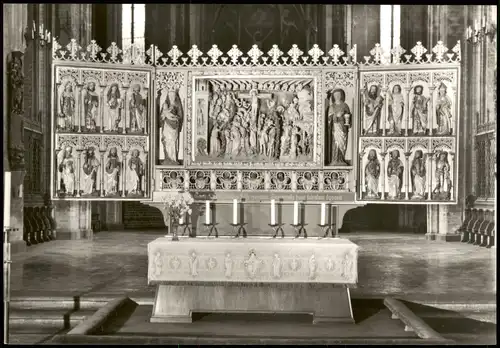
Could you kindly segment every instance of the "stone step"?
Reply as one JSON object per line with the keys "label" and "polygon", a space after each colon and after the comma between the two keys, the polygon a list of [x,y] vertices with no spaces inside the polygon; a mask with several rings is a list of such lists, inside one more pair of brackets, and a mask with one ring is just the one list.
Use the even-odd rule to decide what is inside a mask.
{"label": "stone step", "polygon": [[26,310],[30,309],[51,310],[94,310],[98,310],[108,302],[108,299],[100,298],[82,299],[75,297],[47,296],[43,297],[25,296],[12,297],[10,303],[10,310]]}
{"label": "stone step", "polygon": [[69,311],[64,309],[60,310],[56,309],[47,310],[35,309],[16,309],[10,311],[9,320],[9,325],[11,332],[15,333],[19,330],[29,331],[30,330],[35,333],[44,328],[52,328],[67,329],[75,326],[93,314],[96,311],[90,310]]}

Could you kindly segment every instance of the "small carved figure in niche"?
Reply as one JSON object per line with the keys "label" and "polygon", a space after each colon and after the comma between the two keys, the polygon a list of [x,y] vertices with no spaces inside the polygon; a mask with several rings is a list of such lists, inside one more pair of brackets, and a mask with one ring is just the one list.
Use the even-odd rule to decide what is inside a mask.
{"label": "small carved figure in niche", "polygon": [[182,104],[177,91],[168,91],[167,95],[161,109],[160,119],[162,124],[162,133],[161,140],[163,147],[165,159],[164,160],[164,164],[178,164],[179,140],[179,135],[182,127],[183,117],[183,113]]}
{"label": "small carved figure in niche", "polygon": [[224,264],[225,276],[229,279],[232,275],[233,262],[231,258],[231,254],[229,253],[227,253],[224,260]]}
{"label": "small carved figure in niche", "polygon": [[299,127],[295,126],[292,129],[291,139],[290,150],[290,158],[295,160],[300,153],[299,141],[300,143],[300,135],[301,133]]}
{"label": "small carved figure in niche", "polygon": [[96,92],[96,87],[95,82],[89,82],[86,87],[84,91],[84,95],[83,99],[85,119],[85,126],[88,131],[96,131],[96,127],[97,123],[99,106],[99,98]]}
{"label": "small carved figure in niche", "polygon": [[412,162],[411,171],[412,186],[413,194],[412,199],[425,199],[426,179],[426,162],[425,164],[426,159],[423,154],[422,150],[415,150],[414,158]]}
{"label": "small carved figure in niche", "polygon": [[75,161],[72,154],[72,147],[69,146],[64,149],[63,157],[59,165],[58,169],[61,174],[61,190],[64,191],[67,196],[73,196],[75,189]]}
{"label": "small carved figure in niche", "polygon": [[256,82],[252,82],[252,88],[249,92],[249,94],[251,101],[251,112],[250,114],[251,118],[251,122],[256,124],[259,110],[259,92],[257,88],[258,87]]}
{"label": "small carved figure in niche", "polygon": [[366,135],[376,135],[379,133],[380,123],[380,117],[383,104],[384,100],[380,94],[379,86],[375,85],[371,85],[368,91],[366,85],[363,94],[363,100],[365,108],[364,117],[364,130]]}
{"label": "small carved figure in niche", "polygon": [[451,135],[451,121],[452,117],[451,110],[452,105],[451,100],[447,94],[447,86],[443,83],[441,83],[438,90],[438,97],[436,103],[436,112],[438,128],[437,131],[437,135]]}
{"label": "small carved figure in niche", "polygon": [[437,183],[433,191],[435,199],[448,200],[450,199],[451,195],[452,184],[450,174],[451,169],[450,165],[448,161],[448,153],[445,151],[441,151],[436,154],[437,159],[436,163],[435,178]]}
{"label": "small carved figure in niche", "polygon": [[314,136],[312,132],[308,132],[305,139],[306,153],[307,156],[311,156],[313,151],[313,146]]}
{"label": "small carved figure in niche", "polygon": [[254,122],[250,123],[250,138],[249,140],[250,144],[250,148],[252,155],[256,154],[257,152],[257,142],[258,144],[257,137],[257,123],[252,123]]}
{"label": "small carved figure in niche", "polygon": [[295,96],[294,96],[292,101],[288,106],[286,109],[285,113],[285,117],[290,121],[300,121],[302,118],[299,112],[299,103],[298,105],[299,99]]}
{"label": "small carved figure in niche", "polygon": [[198,154],[201,156],[207,156],[207,142],[205,139],[201,138],[197,140],[197,146]]}
{"label": "small carved figure in niche", "polygon": [[427,127],[428,113],[428,104],[430,99],[423,95],[423,85],[417,85],[414,89],[413,106],[412,110],[413,128],[413,135],[425,135]]}
{"label": "small carved figure in niche", "polygon": [[317,261],[314,255],[312,255],[309,260],[309,278],[312,279],[316,277],[317,266]]}
{"label": "small carved figure in niche", "polygon": [[195,187],[200,190],[205,189],[206,186],[209,182],[209,178],[205,176],[205,175],[202,171],[198,171],[196,174],[195,179]]}
{"label": "small carved figure in niche", "polygon": [[112,147],[109,151],[108,156],[108,160],[106,164],[106,181],[105,183],[106,195],[109,196],[117,195],[119,192],[119,179],[121,171],[121,164],[118,157],[117,147]]}
{"label": "small carved figure in niche", "polygon": [[11,99],[11,109],[10,111],[14,114],[21,115],[24,111],[23,101],[24,85],[24,80],[22,62],[22,52],[12,52],[12,60],[10,66],[10,75]]}
{"label": "small carved figure in niche", "polygon": [[204,129],[205,125],[204,109],[205,107],[205,100],[201,99],[198,99],[197,110],[197,129],[200,131]]}
{"label": "small carved figure in niche", "polygon": [[280,157],[287,156],[290,152],[291,140],[292,134],[291,136],[292,130],[292,123],[290,122],[285,121],[284,130],[281,139]]}
{"label": "small carved figure in niche", "polygon": [[74,93],[72,83],[68,81],[64,86],[64,89],[61,95],[60,100],[60,111],[58,117],[58,129],[71,131],[73,130],[73,126],[75,111],[75,105],[76,105]]}
{"label": "small carved figure in niche", "polygon": [[379,198],[379,193],[378,195],[379,187],[380,167],[380,163],[377,156],[376,150],[371,149],[367,157],[368,161],[367,165],[365,167],[365,181],[367,196],[367,198]]}
{"label": "small carved figure in niche", "polygon": [[215,121],[212,130],[210,137],[210,155],[216,157],[220,155],[221,149],[221,143],[220,139],[221,135],[220,123],[217,121]]}
{"label": "small carved figure in niche", "polygon": [[269,139],[268,132],[271,126],[272,122],[268,118],[264,123],[261,130],[259,142],[260,146],[260,155],[264,156],[267,155],[268,151],[268,143]]}
{"label": "small carved figure in niche", "polygon": [[400,155],[399,150],[393,150],[390,154],[391,159],[389,161],[387,169],[388,181],[388,198],[393,199],[399,199],[403,182],[403,177],[404,167],[403,162],[399,159]]}
{"label": "small carved figure in niche", "polygon": [[247,182],[249,189],[254,190],[260,189],[259,188],[259,187],[263,182],[263,178],[259,176],[256,172],[251,172],[247,181]]}
{"label": "small carved figure in niche", "polygon": [[235,157],[239,155],[241,150],[241,135],[240,131],[239,122],[233,122],[230,133],[232,147],[230,152],[232,157]]}
{"label": "small carved figure in niche", "polygon": [[280,278],[281,276],[281,260],[278,254],[276,253],[275,252],[273,259],[273,277],[276,278]]}
{"label": "small carved figure in niche", "polygon": [[144,165],[142,161],[139,156],[139,150],[135,149],[131,151],[131,157],[129,161],[128,180],[127,182],[128,194],[137,195],[142,194],[142,178],[144,174]]}
{"label": "small carved figure in niche", "polygon": [[241,133],[240,146],[240,154],[244,156],[248,156],[251,153],[250,148],[250,139],[248,129],[249,131],[249,126],[248,122],[244,122],[240,124],[239,123],[240,135]]}
{"label": "small carved figure in niche", "polygon": [[145,102],[146,102],[140,93],[141,91],[141,86],[138,84],[134,84],[132,87],[132,92],[131,99],[129,103],[130,117],[130,132],[143,132],[145,127],[145,119],[146,109]]}
{"label": "small carved figure in niche", "polygon": [[335,89],[332,93],[329,99],[329,104],[327,113],[328,115],[328,128],[329,140],[328,144],[330,148],[329,150],[330,158],[329,165],[348,165],[345,160],[348,138],[348,133],[350,125],[350,110],[348,106],[345,102],[345,92],[341,89]]}
{"label": "small carved figure in niche", "polygon": [[121,109],[123,106],[120,92],[119,87],[117,83],[113,83],[110,87],[107,94],[108,115],[107,124],[107,131],[115,132],[118,131],[118,128],[121,121]]}
{"label": "small carved figure in niche", "polygon": [[401,86],[399,84],[395,84],[392,90],[392,93],[388,93],[389,113],[388,117],[389,125],[389,135],[401,135],[401,125],[403,116],[404,108],[404,98],[402,94]]}
{"label": "small carved figure in niche", "polygon": [[272,120],[269,120],[268,136],[268,140],[269,142],[267,146],[267,157],[271,159],[275,157],[276,146],[277,130],[276,126],[275,125]]}
{"label": "small carved figure in niche", "polygon": [[96,193],[97,187],[96,188],[97,180],[97,172],[100,165],[100,161],[95,157],[95,151],[94,147],[89,147],[85,152],[83,168],[83,178],[82,193],[85,195],[91,195]]}

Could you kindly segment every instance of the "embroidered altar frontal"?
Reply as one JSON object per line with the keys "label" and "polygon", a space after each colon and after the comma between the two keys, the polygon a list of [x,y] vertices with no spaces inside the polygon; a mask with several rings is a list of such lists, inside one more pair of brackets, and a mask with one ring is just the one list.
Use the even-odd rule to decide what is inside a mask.
{"label": "embroidered altar frontal", "polygon": [[172,242],[170,238],[162,237],[148,244],[148,284],[213,283],[293,283],[336,284],[355,286],[358,278],[358,246],[347,239],[324,239],[319,242],[315,239],[279,239],[259,238],[237,239],[181,239],[177,242]]}

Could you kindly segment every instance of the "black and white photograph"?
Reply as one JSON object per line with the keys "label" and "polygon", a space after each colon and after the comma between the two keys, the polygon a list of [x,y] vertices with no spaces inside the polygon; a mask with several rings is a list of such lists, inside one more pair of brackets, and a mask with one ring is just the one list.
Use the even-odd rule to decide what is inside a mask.
{"label": "black and white photograph", "polygon": [[81,3],[4,3],[3,167],[4,171],[3,226],[4,344],[128,345],[496,345],[497,179],[497,4],[477,5],[341,4]]}

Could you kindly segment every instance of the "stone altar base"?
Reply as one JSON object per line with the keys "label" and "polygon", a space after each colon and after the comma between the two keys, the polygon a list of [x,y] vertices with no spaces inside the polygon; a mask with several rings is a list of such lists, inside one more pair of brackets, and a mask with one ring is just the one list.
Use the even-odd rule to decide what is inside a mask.
{"label": "stone altar base", "polygon": [[357,266],[358,246],[346,239],[300,239],[255,237],[253,238],[182,238],[178,241],[173,241],[169,238],[160,238],[148,244],[148,284],[158,285],[151,322],[192,322],[191,316],[193,312],[226,312],[283,313],[312,314],[314,323],[327,321],[354,323],[349,292],[349,288],[357,285]]}
{"label": "stone altar base", "polygon": [[256,284],[242,285],[227,283],[219,285],[205,285],[201,283],[197,285],[159,285],[156,294],[152,315],[150,321],[154,323],[192,323],[192,312],[217,312],[232,313],[237,312],[313,314],[313,323],[332,322],[354,323],[350,297],[349,288],[335,285],[293,284]]}

